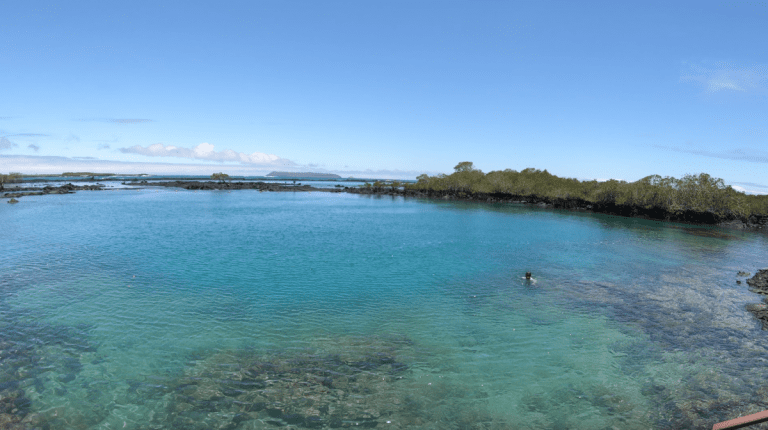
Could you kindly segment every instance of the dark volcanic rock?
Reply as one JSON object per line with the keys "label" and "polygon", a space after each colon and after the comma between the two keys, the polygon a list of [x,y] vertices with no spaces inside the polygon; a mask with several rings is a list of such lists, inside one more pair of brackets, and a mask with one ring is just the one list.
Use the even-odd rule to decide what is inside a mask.
{"label": "dark volcanic rock", "polygon": [[768,306],[764,303],[759,303],[757,304],[750,304],[746,305],[746,309],[754,315],[758,319],[762,322],[762,330],[768,330]]}
{"label": "dark volcanic rock", "polygon": [[202,181],[175,181],[171,182],[155,182],[148,184],[143,182],[141,183],[135,182],[127,183],[127,185],[144,185],[183,188],[189,190],[248,190],[271,191],[320,191],[339,192],[339,190],[320,189],[307,185],[291,185],[267,182],[224,182]]}
{"label": "dark volcanic rock", "polygon": [[[752,292],[763,295],[768,295],[768,269],[764,269],[758,271],[753,277],[746,280]],[[746,305],[746,309],[762,322],[763,326],[762,327],[763,330],[768,330],[768,303],[768,298],[765,298],[764,303],[750,304]]]}
{"label": "dark volcanic rock", "polygon": [[753,277],[746,280],[746,281],[749,286],[751,291],[759,294],[768,295],[768,269],[764,269],[758,271]]}
{"label": "dark volcanic rock", "polygon": [[104,186],[100,184],[94,185],[88,185],[78,186],[71,184],[66,184],[59,187],[47,186],[42,188],[36,187],[23,187],[15,188],[14,192],[6,193],[1,197],[10,199],[26,196],[53,194],[71,194],[79,190],[102,190]]}

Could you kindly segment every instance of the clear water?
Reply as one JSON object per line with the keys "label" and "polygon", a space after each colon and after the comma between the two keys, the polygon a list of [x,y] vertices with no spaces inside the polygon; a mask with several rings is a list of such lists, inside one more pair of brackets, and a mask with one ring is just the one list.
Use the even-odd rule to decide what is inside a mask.
{"label": "clear water", "polygon": [[[7,421],[70,429],[224,428],[234,429],[366,427],[444,429],[626,429],[709,428],[716,422],[768,408],[766,334],[743,306],[761,299],[736,282],[738,270],[753,272],[768,265],[768,242],[765,235],[525,207],[323,193],[123,190],[31,197],[0,207],[0,390]],[[533,271],[535,285],[519,279],[525,271]]]}

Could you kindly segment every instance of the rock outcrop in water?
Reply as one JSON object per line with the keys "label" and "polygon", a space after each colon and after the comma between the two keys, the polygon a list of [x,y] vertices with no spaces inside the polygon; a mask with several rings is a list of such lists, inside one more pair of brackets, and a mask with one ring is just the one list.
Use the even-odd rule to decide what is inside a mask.
{"label": "rock outcrop in water", "polygon": [[751,291],[760,294],[764,295],[768,295],[768,269],[764,269],[758,271],[753,277],[746,280],[746,281],[749,286]]}
{"label": "rock outcrop in water", "polygon": [[746,310],[753,314],[757,319],[761,321],[762,325],[762,330],[768,330],[768,305],[765,303],[759,303],[755,304],[748,304],[745,306]]}
{"label": "rock outcrop in water", "polygon": [[[749,287],[752,292],[766,296],[768,296],[768,269],[764,269],[758,271],[753,277],[746,280]],[[762,330],[768,330],[768,297],[766,297],[763,302],[764,303],[751,304],[746,305],[746,310],[752,313],[756,318],[762,322]]]}
{"label": "rock outcrop in water", "polygon": [[313,187],[309,185],[292,185],[268,182],[224,182],[202,181],[188,181],[156,182],[148,183],[146,180],[139,182],[130,182],[125,185],[173,187],[191,190],[247,190],[270,191],[318,191],[339,192],[339,189],[321,189]]}
{"label": "rock outcrop in water", "polygon": [[[85,190],[102,190],[105,186],[101,184],[91,185],[84,185],[80,186],[69,183],[58,187],[46,186],[41,188],[39,187],[33,187],[15,188],[13,192],[7,192],[3,195],[0,198],[9,198],[12,200],[25,196],[43,195],[50,194],[71,194],[76,191]],[[9,203],[13,203],[10,200]]]}

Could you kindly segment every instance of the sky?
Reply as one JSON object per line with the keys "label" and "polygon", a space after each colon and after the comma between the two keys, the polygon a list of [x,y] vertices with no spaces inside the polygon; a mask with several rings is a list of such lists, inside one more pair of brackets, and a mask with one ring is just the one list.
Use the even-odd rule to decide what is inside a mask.
{"label": "sky", "polygon": [[677,177],[705,172],[747,192],[768,193],[768,1],[505,1],[501,0],[271,1],[106,1],[48,2],[26,0],[0,3],[0,172],[45,173],[80,171],[135,173],[260,175],[272,171],[329,172],[346,176],[412,179],[421,174],[451,173],[458,162],[471,161],[484,172],[533,167],[567,178],[634,181],[652,174]]}

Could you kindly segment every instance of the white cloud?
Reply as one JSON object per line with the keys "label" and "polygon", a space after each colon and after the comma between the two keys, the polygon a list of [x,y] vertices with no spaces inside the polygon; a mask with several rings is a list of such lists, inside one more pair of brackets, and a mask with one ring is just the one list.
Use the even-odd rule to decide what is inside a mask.
{"label": "white cloud", "polygon": [[755,195],[764,195],[768,194],[768,190],[762,189],[755,189],[747,188],[735,185],[731,185],[731,186],[734,190],[748,194]]}
{"label": "white cloud", "polygon": [[[749,194],[763,195],[768,194],[768,185],[750,182],[736,182],[730,185],[735,190],[740,191]],[[741,185],[734,185],[739,184]]]}
{"label": "white cloud", "polygon": [[218,152],[214,150],[214,145],[207,143],[202,143],[193,148],[188,148],[178,147],[171,145],[165,146],[159,143],[145,147],[138,145],[126,148],[120,148],[119,150],[124,153],[133,153],[147,156],[166,157],[173,157],[204,160],[223,162],[238,162],[242,164],[269,166],[289,166],[296,165],[291,160],[281,158],[275,155],[256,152],[249,154],[236,152],[230,149]]}
{"label": "white cloud", "polygon": [[761,65],[744,66],[726,63],[717,63],[710,66],[705,66],[694,64],[689,64],[686,71],[681,74],[680,81],[697,83],[703,88],[706,93],[714,93],[722,91],[732,91],[748,93],[759,93],[766,94],[768,87],[768,67]]}
{"label": "white cloud", "polygon": [[731,81],[709,80],[707,88],[707,92],[711,93],[714,92],[725,89],[744,92],[742,91],[746,91],[735,82]]}
{"label": "white cloud", "polygon": [[147,163],[115,161],[90,159],[83,157],[74,157],[19,155],[5,155],[0,157],[0,163],[7,171],[17,171],[27,174],[58,174],[68,171],[89,171],[108,172],[122,174],[137,174],[141,173],[175,175],[209,175],[215,172],[222,171],[231,175],[257,175],[266,173],[265,169],[252,166],[239,165],[227,166],[204,164]]}

